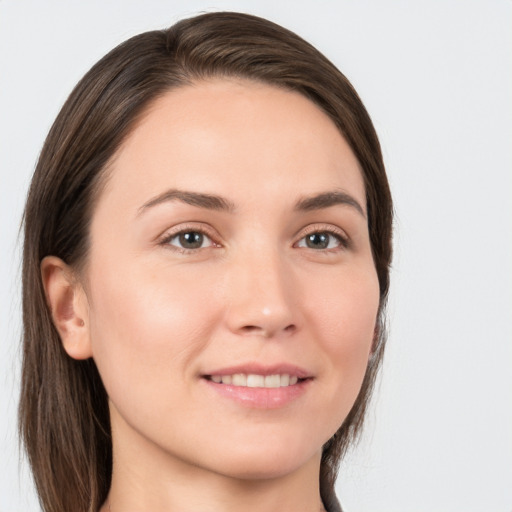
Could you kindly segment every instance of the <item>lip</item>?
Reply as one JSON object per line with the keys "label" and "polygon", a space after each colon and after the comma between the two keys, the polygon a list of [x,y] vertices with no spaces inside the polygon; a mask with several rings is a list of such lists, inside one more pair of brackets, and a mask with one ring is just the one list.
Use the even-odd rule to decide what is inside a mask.
{"label": "lip", "polygon": [[[235,366],[220,368],[201,375],[201,382],[205,384],[211,392],[220,397],[245,408],[262,409],[277,409],[286,407],[305,394],[314,380],[312,374],[304,369],[290,364],[263,365],[256,363],[250,363]],[[255,388],[218,383],[214,382],[208,378],[212,375],[232,375],[238,373],[264,375],[288,374],[300,379],[296,384],[284,387],[274,388]]]}
{"label": "lip", "polygon": [[243,373],[246,374],[254,374],[266,376],[280,374],[287,374],[295,376],[300,379],[309,379],[313,377],[311,373],[301,367],[294,365],[285,363],[270,365],[264,365],[257,363],[245,363],[245,364],[217,369],[203,373],[202,377],[217,375],[223,376]]}

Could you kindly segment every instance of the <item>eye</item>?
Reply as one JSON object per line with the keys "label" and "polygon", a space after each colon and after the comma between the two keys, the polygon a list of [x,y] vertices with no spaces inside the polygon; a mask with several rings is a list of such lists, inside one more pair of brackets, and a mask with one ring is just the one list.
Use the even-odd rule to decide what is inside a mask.
{"label": "eye", "polygon": [[211,238],[201,231],[195,230],[186,230],[171,235],[162,242],[164,244],[173,246],[179,249],[188,250],[194,250],[213,246],[215,245]]}
{"label": "eye", "polygon": [[299,240],[295,247],[306,248],[317,250],[329,250],[347,246],[347,242],[341,235],[328,231],[316,231],[308,234]]}

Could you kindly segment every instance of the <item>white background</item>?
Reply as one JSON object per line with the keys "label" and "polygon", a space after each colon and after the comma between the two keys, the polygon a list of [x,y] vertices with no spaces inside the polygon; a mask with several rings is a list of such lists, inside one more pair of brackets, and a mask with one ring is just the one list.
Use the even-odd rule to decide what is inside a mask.
{"label": "white background", "polygon": [[348,76],[365,102],[380,136],[396,205],[396,249],[390,310],[390,337],[380,389],[361,444],[344,463],[338,482],[339,498],[348,512],[512,512],[512,0],[329,1],[202,1],[128,0],[108,1],[0,0],[0,512],[39,511],[26,466],[19,463],[15,421],[18,389],[20,317],[18,228],[27,186],[46,133],[68,93],[84,72],[113,46],[137,32],[168,26],[182,17],[207,10],[239,10],[267,17],[297,32],[318,47]]}

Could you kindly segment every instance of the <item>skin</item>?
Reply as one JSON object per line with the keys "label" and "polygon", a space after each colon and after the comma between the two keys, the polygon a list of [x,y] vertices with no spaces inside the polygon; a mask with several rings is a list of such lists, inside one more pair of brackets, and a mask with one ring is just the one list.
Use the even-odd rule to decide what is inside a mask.
{"label": "skin", "polygon": [[[113,437],[114,469],[109,499],[102,510],[122,511],[275,511],[279,510],[314,511],[321,509],[318,484],[321,449],[347,416],[360,388],[370,354],[379,302],[379,288],[368,235],[364,184],[357,159],[331,120],[314,104],[297,93],[247,81],[218,79],[174,90],[157,99],[111,161],[107,183],[99,196],[90,226],[91,247],[84,273],[78,277],[59,258],[47,257],[42,264],[43,279],[56,325],[69,356],[79,359],[94,357],[110,398]],[[203,375],[240,363],[291,364],[307,370],[309,378],[304,393],[278,408],[257,408],[241,404],[214,391]],[[176,198],[150,203],[170,189],[220,196],[231,206],[225,210],[200,207]],[[355,201],[299,211],[296,204],[305,198],[332,191],[348,195]],[[178,232],[204,232],[202,246],[183,251]],[[308,246],[305,236],[314,233],[325,236],[328,246]]]}

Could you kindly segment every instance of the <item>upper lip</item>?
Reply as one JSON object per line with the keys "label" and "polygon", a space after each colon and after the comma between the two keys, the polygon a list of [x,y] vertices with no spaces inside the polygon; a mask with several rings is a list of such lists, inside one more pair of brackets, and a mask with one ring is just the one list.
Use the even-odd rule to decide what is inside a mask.
{"label": "upper lip", "polygon": [[251,363],[237,364],[239,365],[220,368],[201,374],[204,376],[219,376],[239,374],[251,374],[267,376],[272,375],[282,375],[287,374],[302,379],[308,378],[312,377],[311,373],[304,369],[296,365],[286,363],[282,363],[270,365],[266,365],[253,362]]}

